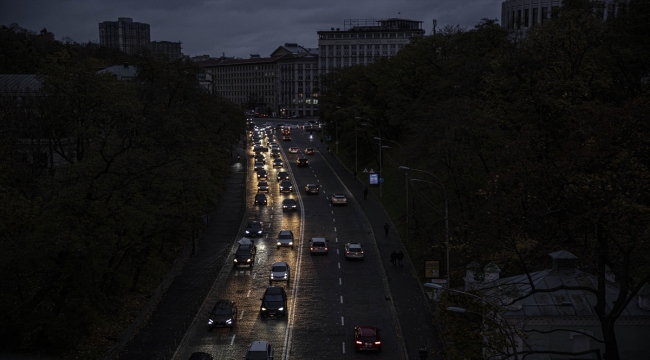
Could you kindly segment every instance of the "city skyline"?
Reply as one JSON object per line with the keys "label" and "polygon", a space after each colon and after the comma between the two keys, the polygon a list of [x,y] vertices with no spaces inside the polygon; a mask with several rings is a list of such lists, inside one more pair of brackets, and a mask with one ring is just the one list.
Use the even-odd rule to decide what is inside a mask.
{"label": "city skyline", "polygon": [[104,21],[116,21],[118,17],[131,17],[133,21],[151,24],[151,41],[181,41],[183,54],[190,56],[207,55],[247,58],[252,54],[267,56],[283,43],[297,43],[305,47],[316,48],[318,43],[317,31],[339,28],[343,29],[345,19],[373,19],[400,18],[422,21],[427,35],[431,32],[433,19],[437,19],[437,29],[450,25],[471,29],[483,18],[499,20],[502,0],[474,0],[461,2],[449,0],[442,0],[434,3],[428,0],[382,1],[363,0],[351,3],[338,0],[323,2],[288,0],[273,0],[264,2],[223,0],[217,1],[180,1],[176,0],[131,2],[124,0],[111,1],[101,0],[87,1],[73,0],[63,1],[28,0],[21,2],[6,2],[0,5],[0,25],[8,26],[14,23],[23,28],[37,32],[44,28],[53,33],[57,40],[71,39],[77,43],[99,42],[98,24]]}

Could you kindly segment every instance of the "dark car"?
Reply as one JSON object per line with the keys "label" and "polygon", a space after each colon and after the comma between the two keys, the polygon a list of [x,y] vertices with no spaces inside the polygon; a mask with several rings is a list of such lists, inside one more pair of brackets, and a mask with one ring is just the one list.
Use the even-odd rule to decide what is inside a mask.
{"label": "dark car", "polygon": [[281,171],[279,173],[278,171],[277,179],[278,181],[285,180],[289,180],[289,174],[287,172]]}
{"label": "dark car", "polygon": [[287,134],[283,135],[283,141],[289,141],[291,140],[291,136],[289,135],[285,135]]}
{"label": "dark car", "polygon": [[357,326],[354,328],[355,344],[355,350],[358,351],[367,351],[365,350],[381,351],[381,342],[380,329],[374,326]]}
{"label": "dark car", "polygon": [[281,230],[278,235],[277,240],[277,248],[282,247],[280,246],[294,248],[294,236],[291,230]]}
{"label": "dark car", "polygon": [[269,186],[267,181],[259,181],[258,184],[257,189],[258,187],[258,192],[263,191],[269,192]]}
{"label": "dark car", "polygon": [[280,183],[280,192],[292,192],[293,190],[293,186],[290,181],[286,180],[282,180]]}
{"label": "dark car", "polygon": [[272,165],[274,168],[277,167],[283,167],[284,165],[283,161],[279,158],[274,160]]}
{"label": "dark car", "polygon": [[254,341],[248,348],[246,354],[243,356],[244,360],[273,360],[274,356],[274,352],[272,344],[266,341]]}
{"label": "dark car", "polygon": [[212,360],[214,359],[213,356],[207,353],[203,352],[195,352],[190,356],[189,360]]}
{"label": "dark car", "polygon": [[309,162],[307,158],[298,158],[296,162],[296,165],[299,167],[305,167],[309,166]]}
{"label": "dark car", "polygon": [[305,190],[307,194],[319,194],[319,185],[315,184],[308,184],[305,186]]}
{"label": "dark car", "polygon": [[233,268],[241,265],[245,265],[250,267],[254,266],[256,251],[256,246],[253,244],[240,244],[235,254],[233,261]]}
{"label": "dark car", "polygon": [[268,175],[266,170],[262,169],[257,171],[257,178],[260,180],[266,180]]}
{"label": "dark car", "polygon": [[279,149],[277,149],[275,148],[271,150],[271,156],[274,157],[280,157],[281,155],[281,153]]}
{"label": "dark car", "polygon": [[209,314],[208,324],[208,328],[211,329],[221,327],[226,327],[231,328],[235,325],[237,314],[237,307],[233,301],[229,300],[218,300],[212,310]]}
{"label": "dark car", "polygon": [[257,162],[261,162],[266,163],[266,159],[265,159],[264,155],[260,154],[258,155],[254,155],[254,161]]}
{"label": "dark car", "polygon": [[293,211],[297,210],[297,205],[296,200],[288,198],[290,199],[284,199],[282,203],[283,212],[284,211]]}
{"label": "dark car", "polygon": [[305,154],[308,155],[313,155],[315,152],[316,151],[312,148],[306,148],[304,151]]}
{"label": "dark car", "polygon": [[266,290],[262,298],[262,303],[260,307],[260,314],[262,317],[275,316],[285,316],[288,314],[287,303],[287,296],[285,291],[283,287],[275,286],[269,286]]}
{"label": "dark car", "polygon": [[248,237],[257,237],[262,236],[263,230],[263,223],[260,221],[253,221],[249,222],[245,230],[245,235]]}
{"label": "dark car", "polygon": [[263,205],[267,205],[267,196],[263,193],[259,193],[255,195],[255,204]]}

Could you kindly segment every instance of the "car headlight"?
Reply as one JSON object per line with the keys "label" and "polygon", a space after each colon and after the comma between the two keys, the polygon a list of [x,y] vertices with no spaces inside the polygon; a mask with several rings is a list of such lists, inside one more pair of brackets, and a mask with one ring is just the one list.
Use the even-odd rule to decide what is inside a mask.
{"label": "car headlight", "polygon": [[293,245],[293,244],[292,240],[290,243],[289,241],[289,245]]}
{"label": "car headlight", "polygon": [[213,324],[213,320],[211,319],[209,319],[208,322],[209,325]]}
{"label": "car headlight", "polygon": [[288,278],[288,274],[285,273],[284,275],[284,279],[287,279]]}
{"label": "car headlight", "polygon": [[260,230],[259,229],[258,234],[261,234],[263,232]]}
{"label": "car headlight", "polygon": [[284,307],[280,307],[279,309],[278,307],[278,311],[284,311]]}
{"label": "car headlight", "polygon": [[232,319],[228,319],[227,321],[226,319],[226,324],[232,324]]}
{"label": "car headlight", "polygon": [[249,234],[249,230],[246,230],[245,233],[248,234]]}
{"label": "car headlight", "polygon": [[262,312],[263,311],[267,311],[268,310],[264,307],[261,307]]}
{"label": "car headlight", "polygon": [[281,242],[278,241],[277,244],[278,246],[281,245]]}
{"label": "car headlight", "polygon": [[247,262],[250,262],[251,260],[252,259],[247,259]]}
{"label": "car headlight", "polygon": [[236,259],[234,259],[234,262],[237,263],[239,261]]}

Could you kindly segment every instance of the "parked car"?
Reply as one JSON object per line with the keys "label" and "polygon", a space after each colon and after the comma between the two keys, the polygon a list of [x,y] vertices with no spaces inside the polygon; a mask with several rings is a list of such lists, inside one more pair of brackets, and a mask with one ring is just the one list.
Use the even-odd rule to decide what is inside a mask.
{"label": "parked car", "polygon": [[310,251],[311,255],[320,254],[327,255],[328,252],[327,239],[323,238],[312,238],[311,241],[310,247]]}
{"label": "parked car", "polygon": [[281,230],[278,235],[277,240],[277,248],[284,247],[289,247],[294,248],[294,236],[291,230]]}
{"label": "parked car", "polygon": [[363,260],[364,258],[364,253],[363,246],[359,243],[346,243],[345,246],[345,254],[346,260],[357,259]]}
{"label": "parked car", "polygon": [[355,344],[355,351],[381,351],[382,347],[381,337],[380,334],[381,330],[375,326],[369,326],[355,326],[354,330]]}
{"label": "parked car", "polygon": [[262,298],[262,303],[260,307],[260,314],[262,317],[275,316],[286,316],[288,312],[287,303],[287,296],[285,291],[283,287],[277,286],[269,286],[266,290]]}
{"label": "parked car", "polygon": [[289,264],[285,262],[275,262],[271,268],[269,280],[269,286],[274,282],[279,281],[284,281],[288,284],[290,281],[291,276]]}
{"label": "parked car", "polygon": [[245,355],[243,356],[244,360],[273,360],[274,354],[273,346],[269,342],[265,341],[253,341],[249,346]]}
{"label": "parked car", "polygon": [[297,204],[295,200],[290,198],[283,200],[282,205],[283,211],[293,211],[297,210]]}
{"label": "parked car", "polygon": [[347,199],[346,195],[342,194],[333,194],[331,197],[331,204],[334,205],[347,205]]}
{"label": "parked car", "polygon": [[235,324],[238,311],[235,302],[225,299],[221,299],[223,300],[218,300],[209,314],[208,327],[210,330],[214,328],[225,327],[232,328]]}

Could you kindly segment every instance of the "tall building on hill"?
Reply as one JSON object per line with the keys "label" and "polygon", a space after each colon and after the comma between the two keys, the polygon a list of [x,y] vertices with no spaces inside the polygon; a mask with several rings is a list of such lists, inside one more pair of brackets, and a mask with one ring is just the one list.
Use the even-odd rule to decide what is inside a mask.
{"label": "tall building on hill", "polygon": [[136,54],[140,52],[150,44],[150,25],[145,23],[133,22],[132,18],[121,17],[116,21],[105,21],[99,24],[100,46],[117,49],[129,54]]}
{"label": "tall building on hill", "polygon": [[369,19],[352,19],[344,20],[344,29],[332,28],[327,31],[317,31],[319,51],[319,69],[321,74],[329,73],[334,67],[345,67],[369,64],[382,57],[389,57],[393,56],[406,45],[410,43],[410,39],[415,36],[424,36],[425,32],[422,27],[422,21],[418,21],[396,18],[379,20]]}

